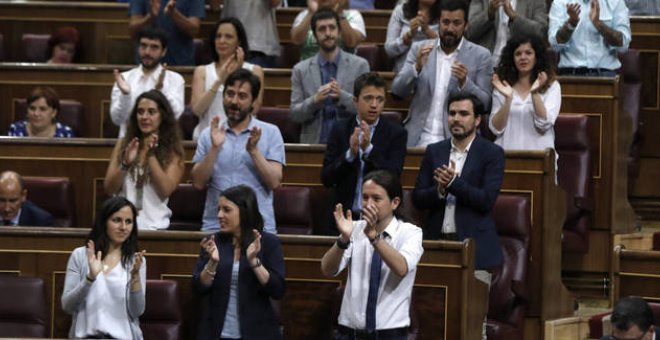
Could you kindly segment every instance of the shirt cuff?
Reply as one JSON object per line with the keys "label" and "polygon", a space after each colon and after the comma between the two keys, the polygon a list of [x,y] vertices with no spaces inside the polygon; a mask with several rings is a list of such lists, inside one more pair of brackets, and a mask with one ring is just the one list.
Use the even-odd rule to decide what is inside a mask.
{"label": "shirt cuff", "polygon": [[355,157],[352,153],[350,149],[350,147],[346,152],[345,156],[345,160],[349,162],[353,162],[355,158]]}
{"label": "shirt cuff", "polygon": [[370,143],[367,148],[363,151],[362,152],[362,156],[364,157],[368,157],[373,149],[373,145],[374,144]]}

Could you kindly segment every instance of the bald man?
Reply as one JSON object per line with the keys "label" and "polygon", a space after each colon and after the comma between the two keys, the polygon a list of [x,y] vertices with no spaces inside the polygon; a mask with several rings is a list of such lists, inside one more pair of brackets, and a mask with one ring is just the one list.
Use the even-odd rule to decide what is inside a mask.
{"label": "bald man", "polygon": [[53,216],[33,203],[27,200],[27,190],[21,177],[18,173],[11,171],[6,171],[0,174],[0,225],[7,226],[53,226]]}

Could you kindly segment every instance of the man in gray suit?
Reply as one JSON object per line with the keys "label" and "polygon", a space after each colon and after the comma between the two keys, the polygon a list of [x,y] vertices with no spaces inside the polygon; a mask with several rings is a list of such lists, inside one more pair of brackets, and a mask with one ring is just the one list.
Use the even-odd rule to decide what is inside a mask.
{"label": "man in gray suit", "polygon": [[492,92],[491,77],[493,72],[490,52],[485,48],[468,41],[463,36],[467,26],[468,14],[468,4],[463,0],[443,0],[440,9],[439,38],[421,41],[413,44],[407,56],[404,66],[394,79],[391,92],[395,95],[404,99],[413,94],[409,113],[404,122],[408,135],[407,146],[423,146],[443,140],[451,136],[447,123],[446,101],[449,96],[456,93],[467,92],[476,96],[484,105],[489,113]]}
{"label": "man in gray suit", "polygon": [[494,68],[498,65],[502,50],[511,36],[518,34],[533,34],[545,39],[548,27],[548,12],[545,0],[471,0],[469,9],[470,17],[466,35],[469,40],[490,50],[493,55],[492,64]]}
{"label": "man in gray suit", "polygon": [[342,51],[338,46],[338,40],[340,32],[339,17],[332,9],[322,8],[315,13],[311,20],[311,27],[320,48],[317,54],[296,64],[292,72],[291,115],[293,120],[302,124],[300,143],[314,144],[318,143],[325,144],[337,119],[355,115],[356,111],[353,101],[353,88],[355,79],[363,73],[369,72],[368,62],[362,58]]}

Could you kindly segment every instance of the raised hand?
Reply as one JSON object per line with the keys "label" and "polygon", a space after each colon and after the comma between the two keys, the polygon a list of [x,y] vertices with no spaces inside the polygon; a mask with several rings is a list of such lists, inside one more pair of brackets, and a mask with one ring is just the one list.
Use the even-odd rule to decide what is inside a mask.
{"label": "raised hand", "polygon": [[567,13],[569,17],[568,21],[572,26],[576,26],[578,23],[580,19],[581,8],[580,4],[576,3],[566,4],[567,12]]}
{"label": "raised hand", "polygon": [[163,62],[161,71],[160,73],[156,84],[155,87],[156,90],[162,90],[164,84],[164,80],[167,70],[168,65],[165,62],[164,64]]}
{"label": "raised hand", "polygon": [[255,126],[250,130],[250,136],[249,134],[248,140],[246,144],[246,149],[248,153],[251,153],[257,150],[257,146],[261,136],[262,132],[262,131],[259,127]]}
{"label": "raised hand", "polygon": [[202,239],[200,243],[200,246],[206,253],[212,261],[217,264],[219,261],[219,253],[215,242],[214,235],[211,235],[210,237]]}
{"label": "raised hand", "polygon": [[598,27],[600,23],[600,7],[599,0],[592,0],[591,3],[590,8],[589,17],[594,26]]}
{"label": "raised hand", "polygon": [[361,128],[355,127],[353,132],[349,140],[349,146],[351,153],[355,156],[357,156],[359,151],[359,141],[360,129]]}
{"label": "raised hand", "polygon": [[496,14],[499,7],[503,5],[503,1],[505,0],[490,0],[489,3],[488,13],[490,17],[492,17]]}
{"label": "raised hand", "polygon": [[164,10],[164,14],[167,15],[172,15],[174,12],[176,8],[176,0],[169,0]]}
{"label": "raised hand", "polygon": [[121,74],[118,69],[114,69],[113,72],[114,77],[118,87],[123,94],[125,95],[130,93],[131,92],[131,88],[130,86],[125,80]]}
{"label": "raised hand", "polygon": [[363,231],[369,239],[373,239],[377,233],[376,229],[378,222],[378,211],[379,213],[378,207],[374,204],[368,204],[363,207],[362,212],[362,219],[366,221],[366,225]]}
{"label": "raised hand", "polygon": [[127,144],[123,154],[122,162],[126,165],[130,165],[134,164],[137,158],[139,149],[140,141],[137,137],[135,137]]}
{"label": "raised hand", "polygon": [[89,271],[87,275],[90,280],[94,281],[100,272],[101,274],[103,267],[102,258],[102,254],[101,250],[95,253],[95,248],[94,241],[88,239],[87,246],[87,256]]}
{"label": "raised hand", "polygon": [[349,240],[351,236],[353,230],[352,213],[350,209],[347,210],[345,216],[343,212],[343,208],[341,203],[336,205],[334,213],[334,218],[338,229],[343,237],[347,240]]}
{"label": "raised hand", "polygon": [[131,269],[130,273],[132,278],[139,278],[139,270],[142,264],[144,256],[145,256],[146,252],[146,250],[141,250],[143,251],[137,252],[135,253],[134,258],[134,263]]}
{"label": "raised hand", "polygon": [[161,0],[150,0],[150,13],[152,17],[157,17],[159,14],[161,6],[160,1]]}
{"label": "raised hand", "polygon": [[224,125],[220,126],[219,121],[220,123],[220,117],[215,115],[212,119],[210,126],[210,134],[212,145],[212,147],[217,148],[221,146],[224,142],[226,134],[226,130]]}
{"label": "raised hand", "polygon": [[459,82],[461,87],[465,86],[465,81],[466,83],[468,73],[468,69],[466,65],[462,63],[457,60],[455,60],[451,67],[451,69],[452,75],[456,77]]}
{"label": "raised hand", "polygon": [[455,163],[452,159],[449,166],[444,165],[434,170],[434,180],[437,182],[439,191],[444,192],[451,181],[455,175]]}
{"label": "raised hand", "polygon": [[492,83],[493,87],[508,99],[512,98],[513,93],[513,89],[510,85],[506,80],[502,81],[496,73],[495,73],[492,78]]}
{"label": "raised hand", "polygon": [[318,9],[318,1],[316,0],[308,0],[307,3],[308,7],[308,11],[312,14],[316,12]]}
{"label": "raised hand", "polygon": [[319,103],[326,99],[325,98],[329,96],[332,90],[332,84],[333,83],[329,82],[325,84],[319,87],[319,88],[314,96],[314,103]]}
{"label": "raised hand", "polygon": [[511,3],[510,0],[502,0],[502,5],[505,13],[509,18],[513,20],[517,15],[517,14],[513,8]]}
{"label": "raised hand", "polygon": [[539,90],[546,84],[547,80],[547,76],[546,72],[543,72],[543,71],[538,74],[536,79],[532,85],[530,91],[532,93],[538,93]]}
{"label": "raised hand", "polygon": [[150,135],[145,138],[145,145],[147,145],[148,149],[151,150],[152,150],[158,147],[158,135],[155,133],[151,133]]}
{"label": "raised hand", "polygon": [[252,243],[247,247],[246,251],[246,255],[248,260],[252,267],[253,266],[255,265],[253,263],[261,249],[261,234],[255,229],[253,229],[254,239]]}
{"label": "raised hand", "polygon": [[419,72],[420,72],[422,68],[427,62],[430,53],[434,47],[434,45],[432,44],[427,44],[422,46],[421,47],[417,52],[417,59],[415,67],[416,67],[418,73]]}

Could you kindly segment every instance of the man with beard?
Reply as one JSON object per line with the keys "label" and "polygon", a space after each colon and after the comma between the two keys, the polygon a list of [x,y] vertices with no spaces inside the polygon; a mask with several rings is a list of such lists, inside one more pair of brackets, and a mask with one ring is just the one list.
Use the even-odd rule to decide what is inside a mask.
{"label": "man with beard", "polygon": [[207,193],[202,226],[202,231],[217,231],[220,227],[218,219],[218,198],[223,190],[239,184],[247,185],[253,189],[257,197],[259,208],[264,220],[264,231],[276,233],[273,204],[273,190],[281,184],[285,162],[285,155],[283,139],[277,126],[259,120],[251,115],[252,106],[259,93],[261,85],[257,76],[244,69],[239,69],[228,76],[224,84],[223,105],[228,120],[220,122],[219,117],[214,117],[209,127],[203,130],[198,140],[196,152],[192,160],[194,164],[191,173],[194,186],[198,189],[206,189]]}
{"label": "man with beard", "polygon": [[468,237],[476,241],[476,266],[475,277],[489,285],[491,281],[491,270],[502,265],[503,256],[499,239],[491,213],[502,184],[504,172],[504,153],[502,148],[475,133],[485,109],[475,94],[463,93],[452,96],[448,100],[448,118],[447,123],[453,137],[428,145],[421,164],[413,193],[413,204],[419,209],[427,209],[428,213],[423,225],[424,239],[462,241]]}
{"label": "man with beard", "polygon": [[408,54],[404,65],[393,81],[392,93],[398,97],[405,98],[413,94],[409,113],[404,122],[408,135],[408,146],[424,146],[444,139],[450,136],[449,127],[443,123],[447,121],[446,102],[448,96],[458,93],[473,93],[489,110],[492,90],[491,82],[492,70],[490,51],[463,38],[467,27],[468,13],[468,3],[463,0],[444,0],[440,4],[439,38],[421,41],[413,44]]}
{"label": "man with beard", "polygon": [[320,47],[319,53],[296,64],[292,72],[291,101],[291,116],[293,120],[302,124],[301,143],[313,144],[317,143],[326,144],[333,125],[338,118],[346,118],[355,114],[352,91],[355,79],[362,74],[369,71],[368,62],[362,58],[343,51],[337,45],[340,32],[340,19],[336,12],[328,8],[321,8],[312,17],[311,24],[314,35]]}
{"label": "man with beard", "polygon": [[139,46],[138,50],[141,64],[136,68],[120,73],[118,69],[114,70],[115,83],[112,89],[110,115],[114,124],[120,127],[119,134],[120,138],[124,136],[127,122],[135,103],[136,98],[144,92],[154,89],[161,91],[168,100],[177,119],[184,111],[184,87],[185,83],[183,77],[178,73],[168,70],[165,64],[160,64],[161,58],[167,53],[167,37],[165,32],[159,29],[145,28],[138,35]]}

